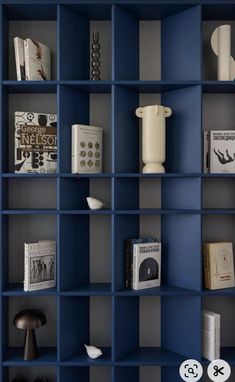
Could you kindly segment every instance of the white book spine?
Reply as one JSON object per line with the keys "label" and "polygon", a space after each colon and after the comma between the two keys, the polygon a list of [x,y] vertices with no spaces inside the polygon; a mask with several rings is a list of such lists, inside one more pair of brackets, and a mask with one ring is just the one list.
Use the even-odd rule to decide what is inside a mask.
{"label": "white book spine", "polygon": [[78,160],[78,148],[77,144],[78,140],[78,127],[77,129],[76,125],[72,125],[71,143],[72,152],[71,165],[71,172],[74,173],[78,173],[78,168],[77,164]]}
{"label": "white book spine", "polygon": [[28,276],[29,272],[28,268],[29,264],[29,245],[26,243],[24,243],[24,290],[25,292],[29,291],[29,278]]}
{"label": "white book spine", "polygon": [[26,78],[22,78],[22,74],[21,67],[24,67],[24,40],[18,37],[15,37],[14,40],[15,59],[16,64],[16,68],[17,80],[20,81],[25,79]]}
{"label": "white book spine", "polygon": [[135,244],[133,247],[133,262],[132,279],[132,289],[137,290],[138,290],[137,281],[138,267],[137,258],[138,252],[138,248]]}
{"label": "white book spine", "polygon": [[29,50],[28,43],[27,39],[25,40],[24,41],[24,48],[25,64],[25,76],[26,80],[29,80],[30,79],[30,75],[29,60]]}

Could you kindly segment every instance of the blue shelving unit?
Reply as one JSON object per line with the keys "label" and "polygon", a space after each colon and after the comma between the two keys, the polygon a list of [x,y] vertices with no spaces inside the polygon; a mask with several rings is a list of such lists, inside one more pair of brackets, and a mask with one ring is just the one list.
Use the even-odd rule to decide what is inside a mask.
{"label": "blue shelving unit", "polygon": [[[98,380],[114,382],[145,382],[139,372],[141,367],[160,367],[157,382],[179,382],[178,368],[185,359],[194,358],[207,364],[201,353],[201,312],[204,297],[235,297],[235,289],[208,291],[203,288],[201,247],[205,219],[225,217],[234,218],[235,208],[206,207],[203,202],[204,183],[213,179],[234,180],[234,174],[203,174],[202,154],[203,150],[203,94],[234,94],[235,82],[208,81],[203,74],[203,22],[235,19],[235,1],[230,0],[228,5],[218,0],[185,0],[177,1],[111,0],[95,1],[70,0],[65,2],[58,0],[0,0],[0,88],[0,116],[1,120],[0,139],[1,151],[0,164],[1,204],[0,208],[1,238],[1,338],[0,357],[2,382],[8,382],[16,367],[28,369],[49,367],[53,370],[55,382],[93,382],[92,370],[96,368],[102,371]],[[13,174],[13,137],[12,110],[23,103],[26,110],[31,99],[39,102],[46,97],[53,103],[58,115],[58,172],[54,174]],[[22,235],[22,216],[32,230],[35,223],[39,222],[42,226],[48,222],[58,245],[57,253],[58,275],[56,288],[30,293],[24,293],[22,283],[9,281],[10,248],[15,239],[17,223]],[[53,74],[51,82],[17,82],[11,71],[12,50],[11,31],[22,19],[29,34],[35,20],[51,24],[52,36],[55,40]],[[157,216],[160,222],[163,247],[162,287],[142,291],[125,290],[125,242],[127,238],[140,236],[140,219]],[[110,109],[102,111],[111,115],[106,145],[109,149],[103,174],[71,174],[71,124],[75,122],[90,124],[91,94],[108,97]],[[142,174],[139,165],[140,151],[139,122],[134,113],[139,104],[139,94],[158,94],[162,103],[172,108],[174,114],[167,122],[167,151],[166,174]],[[48,298],[55,308],[51,327],[56,332],[54,345],[40,346],[40,357],[32,362],[22,361],[20,346],[12,346],[12,312],[16,298],[26,302],[31,298],[36,302]],[[106,58],[111,65],[110,78],[100,81],[90,81],[90,20],[108,21],[111,26],[110,32],[111,57]],[[161,51],[159,62],[161,69],[160,78],[140,79],[140,24],[142,20],[148,21],[161,20]],[[109,276],[106,282],[90,282],[90,224],[93,219],[101,219],[109,229]],[[161,346],[140,346],[140,299],[159,298],[161,309]],[[90,304],[94,299],[98,305],[101,296],[105,301],[110,323],[102,357],[92,361],[85,355],[83,345],[90,342],[90,324],[97,317]],[[31,207],[13,205],[9,193],[22,181],[27,193],[28,184],[53,185],[56,198],[53,207],[42,207],[37,203]],[[88,211],[85,200],[92,182],[104,182],[110,196],[110,205],[102,211]],[[140,208],[140,182],[151,179],[158,179],[161,190],[161,205],[157,208]],[[223,347],[221,356],[235,366],[235,342],[233,347]],[[39,40],[41,31],[39,26],[36,32]],[[19,248],[19,257],[24,256]]]}

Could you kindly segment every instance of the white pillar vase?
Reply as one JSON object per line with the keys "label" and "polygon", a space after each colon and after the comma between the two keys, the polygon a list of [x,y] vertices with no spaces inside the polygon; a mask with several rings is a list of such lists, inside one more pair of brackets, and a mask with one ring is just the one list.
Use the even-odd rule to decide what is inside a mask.
{"label": "white pillar vase", "polygon": [[212,34],[211,39],[211,45],[214,52],[218,57],[217,79],[221,81],[229,81],[229,80],[233,81],[235,77],[235,62],[231,54],[231,25],[221,25],[215,29]]}
{"label": "white pillar vase", "polygon": [[172,112],[170,108],[159,105],[149,105],[151,106],[140,107],[136,109],[136,113],[137,117],[142,118],[142,160],[145,165],[142,170],[143,173],[164,173],[165,169],[162,164],[165,162],[165,119],[170,116]]}

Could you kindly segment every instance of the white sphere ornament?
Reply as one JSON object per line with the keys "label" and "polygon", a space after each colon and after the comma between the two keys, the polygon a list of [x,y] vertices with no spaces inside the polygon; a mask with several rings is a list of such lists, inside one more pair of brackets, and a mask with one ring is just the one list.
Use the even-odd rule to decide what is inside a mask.
{"label": "white sphere ornament", "polygon": [[166,118],[171,116],[172,112],[169,107],[165,107],[161,105],[149,105],[151,106],[140,107],[136,109],[136,116],[142,119],[142,160],[145,165],[142,170],[143,173],[165,173],[165,169],[162,164],[165,162],[165,139],[165,122]]}
{"label": "white sphere ornament", "polygon": [[98,348],[94,346],[89,346],[85,344],[84,345],[85,347],[88,355],[90,359],[95,359],[99,357],[103,354],[101,350],[101,349]]}
{"label": "white sphere ornament", "polygon": [[99,199],[91,197],[87,197],[86,199],[89,207],[91,210],[95,210],[100,209],[104,206],[104,202],[103,204]]}
{"label": "white sphere ornament", "polygon": [[217,73],[218,80],[223,81],[233,81],[235,78],[235,62],[231,54],[231,25],[219,25],[213,32],[211,38],[211,45],[214,52],[218,57],[218,66]]}

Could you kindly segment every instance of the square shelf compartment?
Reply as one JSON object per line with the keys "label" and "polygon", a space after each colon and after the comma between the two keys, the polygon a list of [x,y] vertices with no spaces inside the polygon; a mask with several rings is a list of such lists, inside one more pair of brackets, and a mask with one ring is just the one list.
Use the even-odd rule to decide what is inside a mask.
{"label": "square shelf compartment", "polygon": [[114,20],[115,64],[115,80],[200,80],[200,10],[199,6],[178,5],[173,8],[162,5],[153,4],[149,5],[134,4],[115,7]]}
{"label": "square shelf compartment", "polygon": [[163,381],[174,382],[178,382],[182,381],[179,375],[179,371],[178,367],[169,367],[147,366],[124,366],[122,367],[120,366],[115,368],[115,375],[114,382],[127,382],[131,381],[140,382],[158,382]]}
{"label": "square shelf compartment", "polygon": [[91,197],[99,199],[104,204],[102,211],[110,210],[112,206],[111,195],[111,178],[96,177],[86,178],[79,177],[81,178],[61,178],[60,183],[60,208],[61,210],[82,211],[92,212],[89,208],[86,198],[90,196]]}
{"label": "square shelf compartment", "polygon": [[233,3],[225,7],[221,4],[217,4],[215,5],[202,5],[202,37],[203,59],[203,65],[202,69],[203,71],[202,75],[204,80],[208,80],[213,81],[218,80],[217,74],[218,58],[213,51],[211,45],[211,37],[213,32],[218,26],[222,25],[227,24],[231,25],[231,56],[234,57],[235,55],[234,45],[233,42],[235,38],[235,34],[234,30],[235,24],[235,20],[234,13],[235,9]]}
{"label": "square shelf compartment", "polygon": [[[201,173],[201,132],[199,127],[201,123],[201,91],[199,86],[180,87],[173,86],[160,87],[157,85],[150,86],[146,85],[141,86],[137,85],[128,85],[126,86],[116,86],[114,90],[115,103],[114,107],[115,161],[114,165],[116,173],[141,173],[143,165],[141,161],[141,131],[142,121],[135,115],[135,111],[139,106],[143,107],[149,105],[160,104],[172,108],[172,115],[166,121],[166,161],[164,165],[166,173],[178,173],[182,174]],[[191,107],[193,102],[194,108]]]}
{"label": "square shelf compartment", "polygon": [[[60,347],[61,351],[60,358],[64,366],[69,364],[70,366],[80,364],[84,366],[89,365],[99,365],[99,364],[108,366],[111,362],[112,334],[112,298],[107,296],[97,296],[83,297],[62,297],[60,304]],[[87,354],[84,344],[97,346],[102,349],[103,355],[95,360],[90,359]]]}
{"label": "square shelf compartment", "polygon": [[[1,156],[2,168],[2,172],[7,173],[14,173],[14,159],[15,155],[14,150],[15,144],[15,140],[14,136],[15,132],[15,111],[34,113],[42,113],[57,114],[57,107],[56,86],[46,86],[42,87],[39,83],[35,88],[28,88],[28,92],[25,93],[21,86],[3,86],[3,98],[2,121],[4,127],[2,131],[2,152]],[[24,120],[28,125],[30,122],[31,114]],[[24,152],[21,152],[22,164],[25,156]]]}
{"label": "square shelf compartment", "polygon": [[111,80],[112,76],[112,38],[111,15],[111,6],[101,5],[96,5],[95,12],[93,6],[85,5],[72,5],[70,6],[61,6],[60,11],[60,28],[61,32],[60,37],[60,76],[61,80],[79,80],[86,81],[91,79],[91,52],[93,39],[92,35],[94,31],[99,31],[100,55],[100,79],[103,81]]}
{"label": "square shelf compartment", "polygon": [[233,322],[232,318],[235,311],[234,296],[214,296],[212,297],[208,296],[204,296],[202,303],[202,308],[215,312],[221,315],[221,358],[228,362],[231,366],[235,364],[235,337],[233,329]]}
{"label": "square shelf compartment", "polygon": [[[4,269],[2,280],[2,285],[3,291],[7,294],[14,294],[23,293],[24,267],[24,242],[32,242],[40,240],[56,240],[57,224],[56,216],[43,214],[39,215],[29,214],[11,214],[2,216],[2,254],[5,254],[2,258],[2,269]],[[56,290],[54,288],[46,290],[51,292]],[[39,293],[39,291],[33,293]]]}
{"label": "square shelf compartment", "polygon": [[66,366],[60,368],[60,382],[73,382],[76,377],[78,381],[91,382],[95,382],[99,381],[106,382],[110,382],[112,379],[112,368],[107,366],[89,366],[91,367],[83,366],[75,367],[77,366],[70,367],[66,367]]}
{"label": "square shelf compartment", "polygon": [[51,71],[51,80],[57,80],[57,9],[56,5],[45,5],[43,8],[38,5],[5,5],[3,8],[3,51],[7,53],[3,55],[3,80],[16,80],[16,70],[14,48],[14,37],[16,36],[24,39],[29,38],[49,46],[51,51],[51,60],[52,64]]}
{"label": "square shelf compartment", "polygon": [[[25,297],[13,296],[11,297],[4,297],[2,302],[3,316],[3,321],[2,323],[6,329],[3,335],[2,341],[3,347],[3,361],[5,366],[15,366],[20,362],[24,367],[24,364],[56,364],[57,360],[57,301],[56,297],[39,297],[31,296]],[[13,324],[13,320],[16,314],[26,309],[37,309],[43,311],[47,318],[47,322],[44,326],[37,330],[34,331],[37,339],[38,352],[39,354],[38,358],[32,361],[23,361],[23,348],[25,331],[17,329]]]}
{"label": "square shelf compartment", "polygon": [[112,273],[112,264],[111,225],[112,219],[110,216],[102,215],[63,214],[60,218],[60,290],[67,294],[107,294],[111,293]]}
{"label": "square shelf compartment", "polygon": [[29,177],[25,178],[4,178],[2,181],[2,190],[3,204],[2,209],[5,210],[43,209],[56,210],[57,206],[57,180],[52,178],[38,178]]}
{"label": "square shelf compartment", "polygon": [[3,370],[3,381],[6,382],[11,382],[16,378],[23,378],[29,381],[34,381],[39,378],[47,378],[51,382],[57,382],[57,372],[56,367],[50,366],[52,367],[44,366],[43,367],[37,366],[31,367],[17,366],[13,366],[11,367],[4,367]]}
{"label": "square shelf compartment", "polygon": [[60,107],[60,172],[65,173],[71,173],[71,128],[72,124],[81,124],[97,126],[103,128],[103,164],[102,173],[108,173],[112,172],[112,136],[111,113],[111,86],[105,87],[98,85],[93,86],[87,85],[61,86],[59,99]]}
{"label": "square shelf compartment", "polygon": [[[114,229],[114,262],[115,260],[114,287],[118,294],[134,296],[137,295],[192,295],[197,291],[201,291],[201,261],[200,257],[201,249],[201,243],[200,239],[201,231],[201,218],[199,214],[181,214],[176,213],[156,214],[157,213],[146,215],[146,211],[142,214],[132,213],[127,212],[115,216]],[[162,244],[161,287],[151,288],[144,290],[137,291],[125,289],[125,262],[126,240],[132,238],[144,238],[146,237],[153,237],[158,239]]]}
{"label": "square shelf compartment", "polygon": [[[125,365],[134,366],[138,365],[175,366],[181,363],[185,357],[200,356],[200,314],[197,310],[200,305],[200,298],[191,296],[183,297],[164,297],[142,296],[140,297],[117,297],[115,300],[115,335],[118,340],[115,341],[115,359]],[[188,335],[193,330],[199,334],[193,338]],[[172,315],[174,315],[174,322],[172,322]],[[172,334],[174,330],[174,337]]]}
{"label": "square shelf compartment", "polygon": [[235,202],[234,198],[235,190],[235,179],[231,178],[223,177],[224,178],[219,177],[208,178],[204,178],[202,183],[203,189],[203,209],[212,209],[216,210],[217,209],[228,210],[235,209]]}

